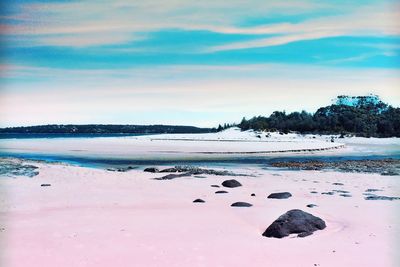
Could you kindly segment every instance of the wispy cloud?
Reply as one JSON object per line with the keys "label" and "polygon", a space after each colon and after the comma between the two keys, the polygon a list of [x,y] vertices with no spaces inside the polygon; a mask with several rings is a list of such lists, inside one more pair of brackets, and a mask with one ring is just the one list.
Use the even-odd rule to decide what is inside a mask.
{"label": "wispy cloud", "polygon": [[[361,35],[399,35],[400,27],[397,19],[400,13],[398,6],[387,6],[378,2],[365,6],[358,4],[349,4],[341,6],[309,0],[297,1],[260,1],[256,0],[246,1],[233,0],[229,2],[218,0],[212,2],[171,0],[167,1],[137,1],[133,2],[123,1],[87,1],[48,3],[15,4],[14,12],[2,18],[1,31],[3,35],[18,36],[35,40],[30,45],[83,46],[94,46],[112,44],[118,44],[136,40],[138,34],[166,29],[197,30],[211,31],[226,34],[238,34],[261,35],[257,41],[228,44],[210,48],[213,51],[248,48],[283,44],[294,41],[350,34]],[[238,26],[241,21],[254,17],[267,17],[271,15],[288,14],[308,14],[312,12],[323,14],[329,10],[332,14],[315,19],[309,19],[305,16],[302,22],[294,24],[283,21],[278,23],[245,27]],[[267,39],[262,36],[268,34],[276,34],[280,36]],[[23,44],[28,45],[28,41]]]}
{"label": "wispy cloud", "polygon": [[362,8],[354,13],[338,16],[328,16],[323,18],[308,20],[300,23],[292,24],[283,24],[263,26],[247,29],[238,29],[237,32],[252,34],[260,34],[279,33],[280,35],[275,37],[261,38],[255,41],[239,42],[212,47],[209,51],[216,51],[233,50],[262,47],[281,45],[293,42],[331,37],[344,36],[400,36],[400,23],[398,19],[400,16],[400,11],[397,7],[393,10],[387,10],[380,12],[370,7]]}

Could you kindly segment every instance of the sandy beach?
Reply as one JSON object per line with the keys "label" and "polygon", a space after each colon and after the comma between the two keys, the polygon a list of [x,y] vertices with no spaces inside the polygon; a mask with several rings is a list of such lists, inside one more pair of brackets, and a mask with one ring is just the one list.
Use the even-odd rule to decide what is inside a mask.
{"label": "sandy beach", "polygon": [[[119,172],[57,164],[35,163],[40,174],[32,178],[22,177],[0,177],[1,266],[398,266],[399,260],[397,253],[400,233],[398,210],[400,201],[364,200],[367,189],[379,189],[375,194],[389,196],[400,196],[399,176],[382,176],[378,174],[363,174],[311,171],[270,171],[259,168],[241,168],[232,170],[251,176],[234,176],[243,186],[236,188],[222,188],[221,183],[231,177],[208,175],[204,178],[186,177],[161,181],[152,179],[162,175],[138,170]],[[262,232],[282,214],[291,209],[300,209],[323,219],[326,223],[326,228],[304,238],[290,237],[280,239],[263,237]],[[289,191],[293,196],[288,199],[267,199],[269,193]],[[229,207],[235,201],[245,201],[254,205],[248,208]],[[333,195],[321,194],[334,190],[348,191],[351,197],[344,197],[335,191]],[[198,198],[204,199],[206,203],[191,203]],[[214,194],[218,190],[227,190],[227,194]],[[312,208],[307,208],[307,204],[317,204]],[[210,187],[218,184],[220,188]],[[40,186],[48,183],[52,186]]]}
{"label": "sandy beach", "polygon": [[400,5],[400,1],[389,0],[353,1],[261,1],[193,1],[127,0],[105,1],[26,0],[1,2],[0,91],[0,267],[400,267]]}

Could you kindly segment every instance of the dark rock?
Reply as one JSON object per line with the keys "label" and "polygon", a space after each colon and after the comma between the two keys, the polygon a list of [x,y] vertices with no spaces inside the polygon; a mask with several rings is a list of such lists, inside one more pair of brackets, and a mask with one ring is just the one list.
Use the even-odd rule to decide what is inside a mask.
{"label": "dark rock", "polygon": [[242,174],[238,174],[230,172],[225,170],[221,170],[205,169],[193,166],[174,166],[176,167],[164,169],[159,172],[164,173],[177,173],[175,172],[182,173],[187,173],[191,175],[204,175],[204,174],[220,176],[248,176],[250,175]]}
{"label": "dark rock", "polygon": [[310,208],[317,207],[317,205],[313,204],[308,204],[307,207]]}
{"label": "dark rock", "polygon": [[205,201],[201,199],[196,199],[192,202],[195,203],[205,203]]}
{"label": "dark rock", "polygon": [[256,194],[254,193],[252,193],[251,196],[256,196]]}
{"label": "dark rock", "polygon": [[227,191],[221,190],[220,191],[216,191],[215,194],[219,194],[228,193]]}
{"label": "dark rock", "polygon": [[334,192],[345,194],[349,194],[350,192],[349,191],[341,190],[331,190]]}
{"label": "dark rock", "polygon": [[51,186],[51,184],[41,184],[42,187],[47,187]]}
{"label": "dark rock", "polygon": [[219,188],[221,186],[217,185],[211,185],[211,187],[214,187]]}
{"label": "dark rock", "polygon": [[144,172],[157,173],[159,172],[159,169],[154,167],[148,167],[150,168],[146,168],[145,167]]}
{"label": "dark rock", "polygon": [[396,200],[400,200],[400,197],[396,197],[380,196],[371,194],[367,196],[366,195],[365,200],[390,200],[388,201]]}
{"label": "dark rock", "polygon": [[205,176],[195,175],[194,178],[208,178]]}
{"label": "dark rock", "polygon": [[380,174],[383,176],[395,176],[399,175],[399,173],[395,171],[391,170],[387,170],[385,171],[384,171]]}
{"label": "dark rock", "polygon": [[341,183],[333,183],[333,185],[340,185],[341,186],[345,184]]}
{"label": "dark rock", "polygon": [[126,172],[130,170],[136,169],[139,167],[127,166],[129,167],[115,168],[107,168],[107,171],[120,172]]}
{"label": "dark rock", "polygon": [[315,231],[324,229],[326,226],[325,222],[321,219],[311,214],[298,209],[294,209],[289,211],[282,215],[276,220],[267,228],[263,234],[263,236],[270,237],[280,238],[288,236],[291,234],[300,234],[299,237],[307,236],[311,234]]}
{"label": "dark rock", "polygon": [[234,179],[230,179],[232,180],[225,180],[222,184],[222,186],[230,188],[233,188],[242,186],[241,183]]}
{"label": "dark rock", "polygon": [[161,170],[158,172],[165,173],[173,173],[178,172],[177,168],[172,167],[174,168],[169,168]]}
{"label": "dark rock", "polygon": [[323,192],[320,194],[329,195],[334,195],[334,192]]}
{"label": "dark rock", "polygon": [[252,204],[245,202],[236,202],[232,204],[231,203],[231,207],[251,207],[252,205]]}
{"label": "dark rock", "polygon": [[343,193],[345,194],[339,194],[339,196],[346,197],[353,197],[351,196],[353,195],[349,194]]}
{"label": "dark rock", "polygon": [[191,176],[191,174],[189,173],[182,173],[180,174],[169,174],[162,177],[156,178],[153,179],[157,180],[171,180],[177,178]]}
{"label": "dark rock", "polygon": [[375,192],[382,191],[384,190],[376,189],[368,189],[364,192]]}
{"label": "dark rock", "polygon": [[279,193],[273,193],[268,196],[268,198],[273,199],[286,199],[292,196],[292,194],[288,192],[281,192]]}
{"label": "dark rock", "polygon": [[139,167],[129,166],[128,167],[120,168],[117,169],[118,172],[125,172],[136,169]]}
{"label": "dark rock", "polygon": [[319,193],[316,191],[311,191],[310,193],[315,194]]}

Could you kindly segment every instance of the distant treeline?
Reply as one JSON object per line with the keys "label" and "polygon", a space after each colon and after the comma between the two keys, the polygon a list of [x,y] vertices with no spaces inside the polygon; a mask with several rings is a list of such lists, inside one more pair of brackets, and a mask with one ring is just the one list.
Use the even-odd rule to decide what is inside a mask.
{"label": "distant treeline", "polygon": [[18,127],[0,128],[0,133],[15,134],[103,134],[149,134],[172,133],[206,133],[216,131],[215,129],[207,128],[200,128],[192,126],[182,126],[160,125],[112,125],[92,124],[87,125],[46,125],[36,126]]}
{"label": "distant treeline", "polygon": [[[268,117],[260,116],[249,119],[244,118],[237,126],[244,130],[252,129],[257,130],[279,131],[285,133],[292,131],[303,133],[334,134],[340,134],[344,135],[349,134],[367,137],[400,137],[400,108],[395,108],[381,101],[379,97],[374,95],[360,96],[355,97],[345,96],[338,96],[332,105],[319,108],[314,114],[305,112],[293,112],[287,115],[285,112],[275,111]],[[225,127],[220,126],[219,131]]]}

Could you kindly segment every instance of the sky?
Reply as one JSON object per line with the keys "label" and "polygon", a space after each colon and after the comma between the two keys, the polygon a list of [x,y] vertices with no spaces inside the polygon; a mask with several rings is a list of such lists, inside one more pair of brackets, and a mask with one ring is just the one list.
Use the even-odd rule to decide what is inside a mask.
{"label": "sky", "polygon": [[205,1],[191,0],[101,1],[40,1],[4,0],[0,4],[0,127],[48,124],[167,124],[212,127],[225,123],[240,122],[243,116],[248,118],[258,115],[268,115],[275,110],[315,112],[318,107],[329,105],[338,94],[357,95],[378,94],[384,101],[400,107],[400,1],[382,0],[338,1],[312,1],[221,0]]}

